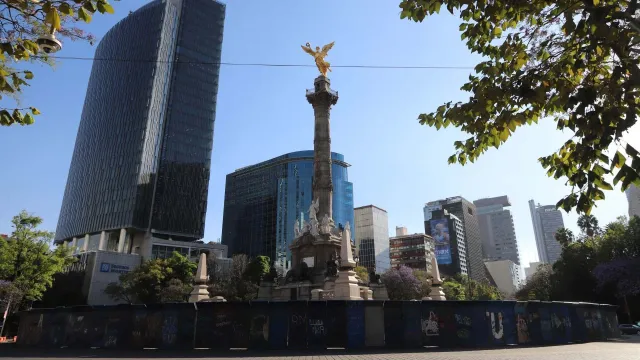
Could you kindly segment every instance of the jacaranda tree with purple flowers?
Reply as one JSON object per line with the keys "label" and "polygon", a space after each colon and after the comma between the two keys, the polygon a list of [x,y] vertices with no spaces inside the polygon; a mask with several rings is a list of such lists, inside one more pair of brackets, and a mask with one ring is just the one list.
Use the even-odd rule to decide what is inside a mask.
{"label": "jacaranda tree with purple flowers", "polygon": [[386,287],[391,300],[411,300],[415,299],[420,300],[422,297],[424,283],[419,280],[413,273],[411,268],[405,266],[401,266],[397,268],[391,268],[381,275],[381,279]]}

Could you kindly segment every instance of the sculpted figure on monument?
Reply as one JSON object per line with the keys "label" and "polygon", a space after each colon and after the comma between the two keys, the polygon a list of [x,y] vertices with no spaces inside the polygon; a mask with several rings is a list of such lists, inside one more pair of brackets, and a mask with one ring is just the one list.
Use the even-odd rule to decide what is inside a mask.
{"label": "sculpted figure on monument", "polygon": [[317,221],[317,213],[319,209],[319,198],[316,198],[315,201],[313,199],[309,208],[309,222],[312,222],[313,220]]}
{"label": "sculpted figure on monument", "polygon": [[297,218],[294,224],[294,238],[298,238],[299,237],[301,232],[300,231],[298,219]]}
{"label": "sculpted figure on monument", "polygon": [[331,221],[328,215],[329,214],[324,214],[323,218],[322,219],[320,229],[320,233],[325,234],[329,234],[331,231]]}
{"label": "sculpted figure on monument", "polygon": [[324,77],[328,74],[326,73],[331,71],[330,67],[330,63],[323,59],[328,55],[329,50],[333,47],[335,42],[332,42],[323,46],[321,50],[319,46],[316,46],[315,51],[311,48],[310,43],[306,43],[302,48],[303,50],[314,58],[317,67],[319,71]]}

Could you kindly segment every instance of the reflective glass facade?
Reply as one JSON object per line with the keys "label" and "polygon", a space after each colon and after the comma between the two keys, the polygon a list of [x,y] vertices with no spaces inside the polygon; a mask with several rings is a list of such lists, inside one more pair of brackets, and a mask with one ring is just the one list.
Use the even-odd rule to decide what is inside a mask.
{"label": "reflective glass facade", "polygon": [[[273,259],[278,258],[280,264],[284,265],[285,258],[290,260],[289,246],[293,239],[294,223],[303,219],[308,219],[308,209],[312,201],[313,151],[301,151],[288,154],[251,166],[240,169],[228,175],[226,181],[222,236],[222,243],[228,246],[229,254],[246,254],[250,256],[266,255]],[[333,216],[335,223],[344,225],[348,221],[353,228],[353,185],[348,180],[347,168],[351,165],[344,162],[343,154],[332,153],[333,207]]]}
{"label": "reflective glass facade", "polygon": [[128,228],[168,235],[185,241],[203,237],[207,197],[225,9],[225,5],[212,0],[155,0],[125,17],[104,36],[97,48],[95,58],[116,60],[94,61],[88,87],[56,233],[57,241],[111,229]]}

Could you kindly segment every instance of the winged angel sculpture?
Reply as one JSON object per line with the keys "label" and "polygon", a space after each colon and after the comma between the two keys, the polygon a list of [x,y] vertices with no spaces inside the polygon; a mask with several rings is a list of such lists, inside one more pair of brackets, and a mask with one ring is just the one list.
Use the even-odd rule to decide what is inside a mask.
{"label": "winged angel sculpture", "polygon": [[321,50],[319,46],[316,46],[315,52],[311,47],[310,43],[306,43],[305,46],[301,46],[304,51],[313,57],[314,57],[316,65],[318,69],[323,76],[326,76],[328,71],[331,71],[330,67],[330,63],[324,60],[327,55],[329,50],[333,47],[335,42],[332,42],[323,46]]}

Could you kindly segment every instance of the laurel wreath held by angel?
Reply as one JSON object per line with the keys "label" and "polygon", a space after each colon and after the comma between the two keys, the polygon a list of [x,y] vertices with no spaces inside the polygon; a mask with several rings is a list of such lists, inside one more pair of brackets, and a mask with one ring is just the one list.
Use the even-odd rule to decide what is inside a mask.
{"label": "laurel wreath held by angel", "polygon": [[329,50],[333,47],[335,42],[332,42],[323,46],[321,50],[319,46],[316,46],[315,52],[311,47],[310,43],[306,43],[304,46],[301,46],[304,51],[313,57],[314,57],[316,65],[320,73],[324,76],[326,76],[328,71],[331,71],[330,67],[330,63],[324,60],[327,55]]}

